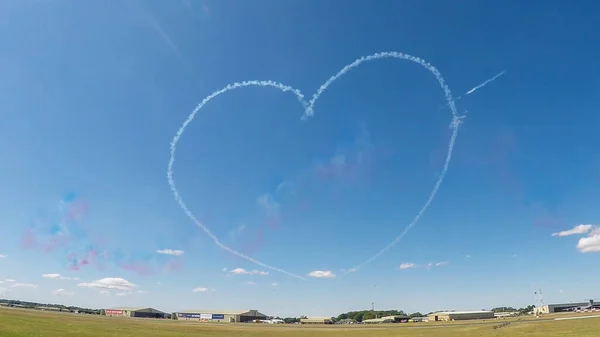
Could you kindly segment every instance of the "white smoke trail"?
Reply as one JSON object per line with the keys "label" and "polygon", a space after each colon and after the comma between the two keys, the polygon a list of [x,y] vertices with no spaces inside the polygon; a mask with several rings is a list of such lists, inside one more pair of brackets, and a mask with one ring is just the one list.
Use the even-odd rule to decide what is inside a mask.
{"label": "white smoke trail", "polygon": [[437,79],[445,94],[446,99],[451,109],[453,117],[452,121],[450,125],[453,131],[449,144],[446,159],[442,170],[427,200],[415,217],[405,228],[401,234],[377,253],[370,258],[356,266],[348,270],[344,275],[354,272],[373,261],[386,252],[401,240],[406,234],[418,221],[430,205],[435,197],[442,183],[447,172],[452,155],[455,142],[458,135],[459,126],[463,117],[458,115],[450,90],[446,84],[444,79],[438,70],[433,66],[420,58],[398,52],[383,52],[361,57],[344,67],[335,75],[331,77],[322,85],[309,102],[309,105],[303,118],[310,116],[314,113],[314,105],[322,93],[335,81],[353,68],[358,67],[362,62],[390,58],[396,58],[411,61],[421,65],[431,72]]}
{"label": "white smoke trail", "polygon": [[507,71],[502,71],[493,77],[478,85],[474,87],[465,93],[465,95],[469,95],[481,88],[485,87],[486,85],[495,80],[504,74]]}
{"label": "white smoke trail", "polygon": [[253,263],[268,269],[275,271],[280,272],[289,276],[305,280],[305,278],[286,271],[279,268],[268,265],[243,254],[223,244],[205,225],[200,222],[188,208],[179,194],[173,178],[173,168],[175,161],[175,155],[177,143],[183,134],[187,126],[194,118],[197,112],[212,99],[222,94],[231,90],[250,86],[273,87],[285,92],[290,91],[295,94],[298,100],[302,103],[305,108],[307,107],[303,94],[298,90],[280,83],[269,81],[246,81],[229,84],[221,89],[214,92],[202,100],[184,122],[171,142],[170,149],[170,157],[167,174],[168,182],[177,202],[191,220],[211,238],[216,245],[224,250]]}
{"label": "white smoke trail", "polygon": [[273,87],[285,92],[290,91],[295,94],[298,100],[305,108],[302,120],[314,115],[314,105],[323,92],[337,79],[352,69],[357,67],[364,62],[388,58],[396,58],[411,61],[419,64],[431,72],[437,79],[445,94],[446,99],[452,111],[453,118],[450,127],[454,130],[449,143],[446,159],[442,170],[427,201],[415,217],[412,222],[408,224],[400,235],[376,254],[364,262],[346,272],[347,273],[356,271],[380,256],[401,240],[408,231],[415,225],[434,199],[448,169],[461,120],[464,116],[458,116],[451,93],[439,71],[430,64],[417,57],[397,52],[384,52],[362,57],[345,66],[335,75],[331,77],[321,86],[308,103],[304,99],[303,94],[298,90],[280,83],[271,81],[254,81],[236,82],[214,92],[205,98],[201,102],[188,117],[178,131],[171,143],[170,150],[171,154],[167,174],[168,181],[176,200],[187,216],[211,238],[217,246],[235,255],[265,268],[304,280],[305,278],[266,264],[236,251],[220,242],[216,236],[204,225],[199,221],[187,207],[177,191],[173,177],[173,168],[175,160],[176,145],[188,124],[192,121],[199,110],[212,99],[230,90],[250,86]]}
{"label": "white smoke trail", "polygon": [[[502,71],[493,77],[467,91],[466,93],[454,99],[454,102],[458,101],[466,96],[471,94],[481,88],[485,86],[491,82],[495,80],[504,74],[507,71]],[[447,103],[443,105],[438,108],[441,109],[449,105]]]}

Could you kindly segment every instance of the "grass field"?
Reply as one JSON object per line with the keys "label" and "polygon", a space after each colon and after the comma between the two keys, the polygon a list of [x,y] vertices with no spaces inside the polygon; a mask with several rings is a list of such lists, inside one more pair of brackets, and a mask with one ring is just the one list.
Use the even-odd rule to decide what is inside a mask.
{"label": "grass field", "polygon": [[[555,321],[517,320],[493,321],[466,326],[464,322],[451,323],[447,326],[425,323],[382,325],[330,326],[309,326],[241,324],[214,324],[182,322],[167,320],[121,318],[99,316],[79,315],[14,309],[0,309],[0,337],[92,337],[156,337],[160,336],[173,337],[203,336],[208,337],[273,337],[277,336],[290,337],[326,336],[335,337],[365,337],[403,336],[412,337],[441,337],[530,336],[550,337],[559,336],[596,337],[600,335],[600,318],[579,319]],[[511,322],[511,324],[500,329],[493,329],[493,326],[503,322]]]}

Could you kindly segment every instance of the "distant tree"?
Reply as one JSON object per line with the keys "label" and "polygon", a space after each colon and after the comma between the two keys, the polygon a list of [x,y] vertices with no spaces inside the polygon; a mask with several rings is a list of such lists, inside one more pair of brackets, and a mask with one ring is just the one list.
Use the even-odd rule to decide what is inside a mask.
{"label": "distant tree", "polygon": [[418,317],[422,317],[426,316],[424,315],[423,314],[419,312],[414,312],[416,313],[412,313],[408,316],[411,318]]}
{"label": "distant tree", "polygon": [[512,307],[495,307],[497,308],[492,308],[491,311],[496,312],[513,312],[518,311],[518,310]]}

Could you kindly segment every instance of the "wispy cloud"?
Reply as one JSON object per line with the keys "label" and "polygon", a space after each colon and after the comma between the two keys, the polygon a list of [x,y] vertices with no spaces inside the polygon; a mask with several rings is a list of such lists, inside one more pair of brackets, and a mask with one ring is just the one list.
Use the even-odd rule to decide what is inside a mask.
{"label": "wispy cloud", "polygon": [[309,273],[308,276],[315,278],[334,278],[335,276],[335,274],[331,271],[326,271],[316,270]]}
{"label": "wispy cloud", "polygon": [[184,255],[184,251],[182,250],[164,249],[160,249],[162,250],[156,250],[156,253],[166,255],[176,256],[180,256]]}
{"label": "wispy cloud", "polygon": [[232,270],[229,273],[233,275],[255,275],[264,276],[269,275],[269,272],[254,270],[249,271],[242,268],[236,268]]}
{"label": "wispy cloud", "polygon": [[275,282],[270,285],[274,286],[278,286],[278,283],[275,283]]}
{"label": "wispy cloud", "polygon": [[401,269],[405,269],[414,268],[416,267],[416,264],[414,263],[402,263],[399,268]]}
{"label": "wispy cloud", "polygon": [[569,230],[561,231],[562,232],[553,233],[552,236],[561,236],[559,237],[566,236],[575,235],[579,234],[579,235],[588,233],[588,232],[594,228],[594,226],[590,224],[580,224]]}
{"label": "wispy cloud", "polygon": [[435,266],[445,266],[449,264],[449,262],[447,261],[441,261],[443,262],[439,262],[435,263]]}
{"label": "wispy cloud", "polygon": [[20,283],[14,283],[10,285],[10,287],[15,288],[30,288],[35,289],[39,286],[34,284]]}
{"label": "wispy cloud", "polygon": [[7,255],[0,254],[0,259],[4,259],[8,257]]}
{"label": "wispy cloud", "polygon": [[598,226],[587,224],[578,225],[571,229],[552,234],[552,236],[558,236],[560,237],[572,235],[583,235],[587,234],[587,236],[579,239],[576,247],[581,253],[585,253],[600,252],[600,227]]}
{"label": "wispy cloud", "polygon": [[4,281],[8,283],[12,283],[16,282],[16,280],[8,278],[4,280]]}
{"label": "wispy cloud", "polygon": [[215,291],[215,289],[210,288],[210,289],[206,287],[197,287],[192,290],[194,292],[202,292]]}
{"label": "wispy cloud", "polygon": [[252,281],[245,282],[249,285],[256,285],[256,283]]}
{"label": "wispy cloud", "polygon": [[114,278],[105,278],[90,282],[84,282],[77,284],[82,287],[94,288],[107,289],[124,290],[129,291],[136,287],[136,285],[123,278],[116,277]]}
{"label": "wispy cloud", "polygon": [[139,290],[135,293],[142,294],[147,294],[148,292],[149,291]]}
{"label": "wispy cloud", "polygon": [[61,288],[53,291],[52,294],[58,296],[62,296],[71,297],[76,295],[76,293],[71,291],[67,291],[67,290]]}
{"label": "wispy cloud", "polygon": [[79,278],[78,277],[74,278],[63,276],[59,274],[55,273],[52,273],[48,274],[43,274],[42,277],[50,279],[67,280],[79,280]]}

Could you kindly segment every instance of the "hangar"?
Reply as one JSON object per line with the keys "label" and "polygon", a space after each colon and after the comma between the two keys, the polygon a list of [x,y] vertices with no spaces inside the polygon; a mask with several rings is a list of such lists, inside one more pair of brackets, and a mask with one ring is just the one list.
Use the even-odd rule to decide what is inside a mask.
{"label": "hangar", "polygon": [[409,320],[409,316],[401,315],[394,315],[392,316],[387,316],[380,318],[371,319],[365,320],[362,322],[365,324],[370,324],[391,323],[407,323]]}
{"label": "hangar", "polygon": [[256,310],[236,311],[208,310],[198,310],[194,309],[174,313],[172,317],[173,319],[182,320],[191,320],[205,322],[221,322],[232,323],[239,322],[243,323],[248,322],[252,322],[258,320],[267,320],[267,316]]}
{"label": "hangar", "polygon": [[581,302],[577,303],[572,303],[554,304],[550,304],[535,308],[533,312],[538,312],[542,314],[564,312],[569,311],[566,309],[575,308],[573,307],[578,308],[583,307],[590,306],[590,302]]}
{"label": "hangar", "polygon": [[429,321],[445,321],[464,320],[487,319],[491,319],[495,318],[493,311],[452,311],[450,312],[441,312],[433,313],[428,316]]}
{"label": "hangar", "polygon": [[300,321],[301,324],[333,324],[331,318],[325,317],[313,317],[311,318],[301,318]]}
{"label": "hangar", "polygon": [[126,317],[147,318],[170,318],[171,315],[153,308],[135,307],[117,307],[119,308],[102,309],[101,314],[108,316]]}

